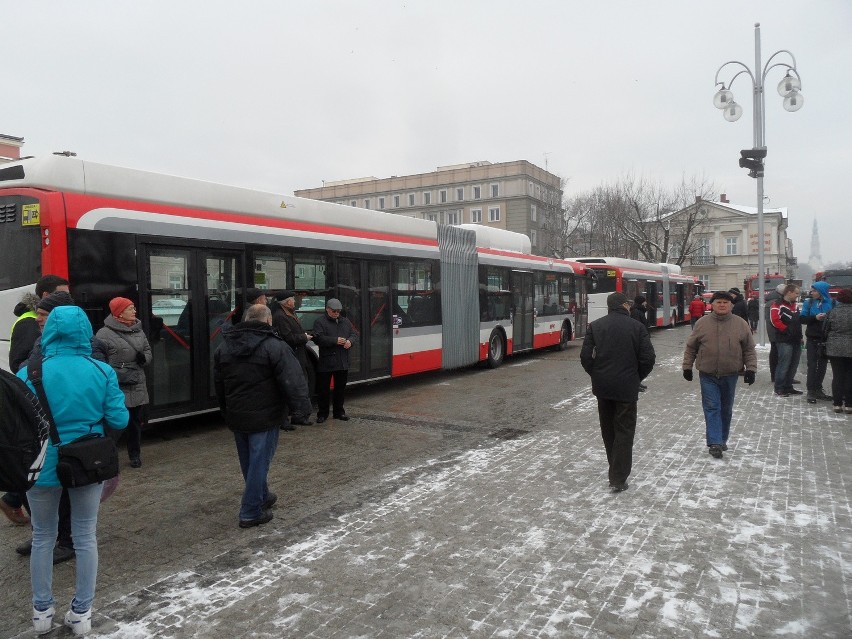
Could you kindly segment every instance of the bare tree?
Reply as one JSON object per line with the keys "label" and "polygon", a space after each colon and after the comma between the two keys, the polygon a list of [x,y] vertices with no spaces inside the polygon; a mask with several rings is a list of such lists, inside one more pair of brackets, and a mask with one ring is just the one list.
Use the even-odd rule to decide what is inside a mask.
{"label": "bare tree", "polygon": [[[580,231],[588,213],[582,206],[575,206],[573,202],[564,199],[560,201],[555,201],[547,203],[542,211],[543,218],[541,227],[544,238],[544,254],[552,257],[565,258],[569,253],[568,249],[572,244],[575,237]],[[560,191],[564,194],[568,180],[561,177],[560,182]]]}
{"label": "bare tree", "polygon": [[578,195],[568,203],[567,210],[581,205],[586,212],[580,234],[588,250],[582,252],[591,255],[604,255],[635,258],[655,262],[673,262],[680,265],[698,251],[698,234],[707,220],[706,207],[700,206],[700,202],[709,198],[716,188],[701,177],[684,178],[673,189],[645,178],[628,174],[614,183],[603,185],[586,194]]}

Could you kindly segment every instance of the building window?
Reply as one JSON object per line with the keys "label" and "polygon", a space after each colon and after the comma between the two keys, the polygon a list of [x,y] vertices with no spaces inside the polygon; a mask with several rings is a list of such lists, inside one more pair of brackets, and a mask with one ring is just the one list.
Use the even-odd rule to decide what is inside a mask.
{"label": "building window", "polygon": [[534,184],[531,180],[528,183],[528,193],[530,197],[534,196]]}
{"label": "building window", "polygon": [[378,207],[381,211],[385,209],[385,198],[383,197],[379,197],[378,200]]}
{"label": "building window", "polygon": [[490,185],[491,194],[491,198],[495,198],[499,197],[499,183],[495,183]]}
{"label": "building window", "polygon": [[427,215],[426,213],[426,218],[430,221],[436,222],[437,220],[437,214],[435,213],[428,213]]}
{"label": "building window", "polygon": [[371,205],[370,199],[365,199],[364,202],[364,208],[366,209],[370,209]]}
{"label": "building window", "polygon": [[477,200],[481,199],[481,187],[479,186],[474,186],[473,189],[473,200]]}
{"label": "building window", "polygon": [[699,281],[705,290],[710,290],[710,276],[708,275],[699,275],[698,277]]}
{"label": "building window", "polygon": [[415,204],[415,195],[414,193],[410,193],[409,195],[408,193],[408,205],[410,206],[414,206]]}
{"label": "building window", "polygon": [[440,191],[439,192],[439,200],[441,204],[447,203],[448,199],[447,190],[442,190]]}
{"label": "building window", "polygon": [[460,187],[456,189],[456,197],[457,201],[464,201],[464,187]]}
{"label": "building window", "polygon": [[738,255],[737,244],[737,237],[729,237],[725,239],[725,247],[726,255]]}
{"label": "building window", "polygon": [[357,206],[357,201],[355,200],[350,200],[350,206],[355,207]]}
{"label": "building window", "polygon": [[533,228],[530,232],[530,239],[532,247],[537,245],[537,231]]}
{"label": "building window", "polygon": [[426,191],[428,192],[423,192],[423,204],[426,205],[430,205],[431,203],[431,192]]}
{"label": "building window", "polygon": [[461,210],[456,210],[454,211],[448,211],[446,215],[448,225],[457,225],[461,223]]}
{"label": "building window", "polygon": [[699,257],[706,258],[710,256],[710,243],[709,238],[700,238],[697,243],[697,254]]}
{"label": "building window", "polygon": [[500,207],[489,207],[489,222],[495,222],[500,221]]}
{"label": "building window", "polygon": [[400,196],[398,195],[394,195],[393,198],[393,207],[395,208],[399,208],[400,206]]}
{"label": "building window", "polygon": [[531,206],[531,215],[530,219],[534,222],[537,221],[537,207],[534,203]]}
{"label": "building window", "polygon": [[471,223],[482,223],[482,209],[471,209]]}

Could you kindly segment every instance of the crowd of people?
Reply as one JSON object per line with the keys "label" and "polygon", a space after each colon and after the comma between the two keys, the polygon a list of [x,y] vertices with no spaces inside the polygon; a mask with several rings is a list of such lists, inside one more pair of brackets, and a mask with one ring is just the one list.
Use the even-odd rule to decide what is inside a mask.
{"label": "crowd of people", "polygon": [[[315,381],[318,425],[330,418],[347,422],[344,402],[352,347],[359,337],[337,298],[327,300],[324,314],[306,331],[296,311],[296,293],[284,290],[271,305],[263,290],[247,290],[247,309],[222,329],[222,341],[214,354],[213,378],[220,411],[233,435],[244,486],[237,522],[240,528],[250,528],[271,522],[277,497],[267,482],[280,431],[312,423],[307,344],[312,340],[319,351]],[[154,357],[131,298],[115,297],[109,303],[109,314],[95,335],[86,313],[73,303],[68,280],[47,274],[16,308],[10,347],[10,366],[33,389],[28,362],[40,360],[44,387],[62,445],[92,431],[116,438],[125,433],[129,467],[140,468],[143,412],[149,401],[145,371]],[[76,557],[75,593],[63,621],[77,635],[89,633],[97,573],[97,519],[100,504],[115,487],[118,480],[65,489],[58,479],[56,446],[51,446],[37,482],[26,494],[7,493],[0,498],[0,509],[13,523],[32,526],[32,539],[15,550],[30,557],[33,625],[37,634],[52,630],[56,604],[52,592],[52,565]],[[797,304],[800,292],[795,284],[781,285],[767,297],[765,311],[770,330],[770,375],[777,398],[803,394],[793,386],[802,350],[807,353],[807,401],[830,400],[836,413],[852,414],[852,289],[844,289],[832,300],[825,282],[816,282],[800,311]],[[628,489],[637,419],[638,395],[655,364],[655,353],[646,324],[647,301],[642,295],[631,301],[618,291],[607,296],[608,315],[589,324],[580,355],[581,364],[591,378],[608,465],[610,490],[617,493]],[[692,328],[683,353],[682,372],[686,381],[693,381],[693,368],[698,368],[707,450],[712,457],[721,459],[728,446],[738,378],[752,385],[758,368],[753,335],[762,308],[733,289],[713,293],[708,314],[699,295],[691,304]],[[833,376],[830,396],[822,387],[829,362]]]}

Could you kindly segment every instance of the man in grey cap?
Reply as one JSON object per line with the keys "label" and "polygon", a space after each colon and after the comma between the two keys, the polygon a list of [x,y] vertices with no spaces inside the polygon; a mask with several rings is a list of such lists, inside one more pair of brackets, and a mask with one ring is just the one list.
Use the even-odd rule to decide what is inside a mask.
{"label": "man in grey cap", "polygon": [[345,317],[341,317],[342,305],[338,299],[332,298],[326,302],[326,314],[316,319],[312,330],[313,340],[319,349],[319,359],[316,378],[316,389],[318,400],[317,424],[323,423],[329,415],[330,383],[334,381],[332,417],[346,422],[349,418],[344,411],[345,388],[347,383],[350,364],[349,351],[357,341],[357,334],[351,322]]}
{"label": "man in grey cap", "polygon": [[584,339],[580,357],[582,366],[591,377],[593,394],[597,397],[600,426],[609,465],[609,482],[612,492],[621,492],[628,488],[627,480],[632,468],[632,450],[637,418],[637,407],[640,382],[652,371],[655,361],[655,353],[645,326],[630,317],[630,302],[624,294],[616,292],[607,297],[608,314],[590,324]]}

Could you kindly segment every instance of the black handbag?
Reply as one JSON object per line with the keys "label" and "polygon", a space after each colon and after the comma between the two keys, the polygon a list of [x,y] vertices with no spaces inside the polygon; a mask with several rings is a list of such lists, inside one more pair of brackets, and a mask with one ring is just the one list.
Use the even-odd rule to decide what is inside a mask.
{"label": "black handbag", "polygon": [[29,359],[28,376],[36,390],[37,395],[49,422],[51,443],[58,447],[58,458],[56,472],[62,487],[75,488],[102,482],[117,476],[119,472],[118,453],[113,439],[97,433],[91,432],[64,445],[60,445],[60,440],[50,406],[42,384],[42,357]]}

